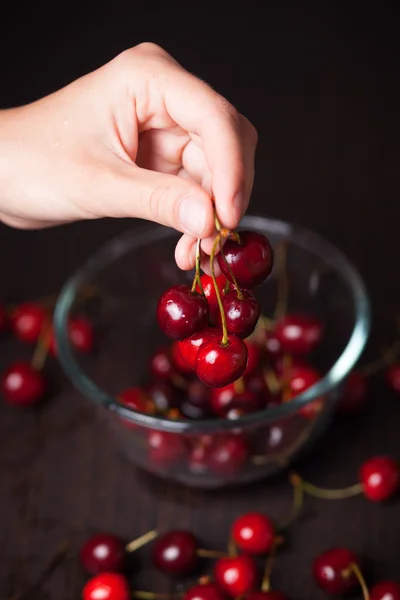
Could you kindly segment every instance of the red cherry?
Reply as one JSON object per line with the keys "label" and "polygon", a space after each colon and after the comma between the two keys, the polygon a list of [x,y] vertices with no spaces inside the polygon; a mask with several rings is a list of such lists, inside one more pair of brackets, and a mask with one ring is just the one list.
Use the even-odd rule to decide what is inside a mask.
{"label": "red cherry", "polygon": [[275,530],[273,524],[269,518],[260,513],[252,512],[243,515],[235,520],[232,527],[232,537],[235,543],[243,552],[251,554],[265,554],[269,552],[272,546],[275,536]]}
{"label": "red cherry", "polygon": [[208,471],[209,453],[213,443],[213,436],[209,435],[203,435],[191,440],[192,446],[189,455],[188,460],[188,464],[190,471],[194,473],[203,474]]}
{"label": "red cherry", "polygon": [[150,462],[160,467],[167,468],[174,466],[186,453],[186,448],[183,440],[179,434],[154,430],[148,432],[148,436],[149,458]]}
{"label": "red cherry", "polygon": [[264,346],[265,351],[267,355],[271,360],[275,360],[281,357],[283,353],[282,346],[274,331],[267,331]]}
{"label": "red cherry", "polygon": [[222,388],[213,388],[211,392],[211,406],[215,414],[222,417],[226,417],[227,413],[232,409],[242,409],[242,408],[248,412],[253,412],[260,409],[260,403],[257,394],[249,390],[245,390],[237,392],[235,388],[235,383],[234,383]]}
{"label": "red cherry", "polygon": [[289,449],[295,441],[300,435],[304,427],[302,418],[296,415],[295,415],[276,421],[266,428],[266,442],[265,447],[268,454],[282,453]]}
{"label": "red cherry", "polygon": [[392,581],[386,581],[374,585],[370,591],[370,600],[400,600],[400,583]]}
{"label": "red cherry", "polygon": [[276,590],[271,590],[266,592],[260,591],[251,592],[250,594],[246,595],[246,600],[289,600],[288,596],[284,593],[280,591]]}
{"label": "red cherry", "polygon": [[400,363],[396,363],[389,368],[387,372],[387,379],[389,383],[389,384],[394,391],[398,393],[400,392]]}
{"label": "red cherry", "polygon": [[207,299],[197,292],[192,292],[189,286],[181,284],[172,287],[165,292],[159,300],[157,307],[157,319],[160,327],[164,334],[173,339],[182,340],[205,328],[208,324],[209,313]]}
{"label": "red cherry", "polygon": [[265,404],[269,400],[270,394],[263,372],[257,373],[258,372],[246,377],[246,388],[250,391],[259,396],[261,405]]}
{"label": "red cherry", "polygon": [[2,376],[1,385],[2,394],[8,403],[15,406],[28,406],[36,404],[43,399],[46,389],[46,383],[42,373],[36,370],[27,362],[20,361],[12,364]]}
{"label": "red cherry", "polygon": [[347,549],[343,548],[335,548],[327,551],[318,556],[314,562],[313,567],[313,575],[316,582],[321,589],[329,594],[338,595],[343,595],[349,592],[358,585],[358,578],[352,573],[346,573],[352,563],[360,567],[359,559],[356,555]]}
{"label": "red cherry", "polygon": [[[212,277],[204,273],[201,277],[201,281],[204,293],[209,305],[209,312],[212,319],[215,323],[219,313],[219,307],[216,293],[215,288]],[[220,292],[221,297],[223,296],[227,281],[226,277],[224,275],[220,275],[216,277],[217,286]],[[196,290],[197,292],[201,293],[201,288],[197,283]]]}
{"label": "red cherry", "polygon": [[[320,380],[320,376],[313,368],[304,366],[302,367],[296,367],[291,370],[288,383],[291,394],[291,400],[315,384]],[[318,416],[324,407],[324,399],[321,397],[309,402],[300,408],[298,412],[304,417],[311,420]]]}
{"label": "red cherry", "polygon": [[255,587],[257,578],[257,567],[253,557],[243,555],[235,557],[218,559],[215,564],[214,570],[215,578],[217,583],[225,593],[234,598],[241,595],[249,592]]}
{"label": "red cherry", "polygon": [[254,343],[248,342],[250,341],[245,340],[245,344],[247,348],[248,356],[247,365],[243,376],[247,379],[257,372],[261,365],[262,357],[260,348]]}
{"label": "red cherry", "polygon": [[360,471],[360,480],[363,486],[363,493],[368,499],[374,502],[381,502],[389,499],[397,492],[400,482],[400,469],[398,463],[390,457],[384,456],[377,456],[365,461],[362,465]]}
{"label": "red cherry", "polygon": [[202,584],[192,587],[185,593],[184,600],[223,600],[226,598],[216,584],[212,583],[205,583],[207,584]]}
{"label": "red cherry", "polygon": [[226,435],[216,439],[210,450],[208,460],[210,469],[214,474],[222,476],[232,476],[239,472],[247,461],[248,455],[249,453],[247,445],[241,437],[234,435]]}
{"label": "red cherry", "polygon": [[192,571],[196,565],[198,558],[197,552],[198,550],[198,542],[194,535],[188,531],[180,531],[176,530],[168,533],[157,539],[153,548],[152,556],[154,565],[162,572],[172,575],[183,575]]}
{"label": "red cherry", "polygon": [[112,534],[105,533],[94,536],[87,540],[80,552],[80,560],[83,567],[88,573],[95,575],[103,572],[122,571],[125,564],[126,552],[124,542],[118,537]]}
{"label": "red cherry", "polygon": [[75,317],[70,319],[68,326],[69,340],[70,338],[71,343],[75,349],[82,353],[89,353],[93,350],[94,342],[94,333],[92,323],[85,317]]}
{"label": "red cherry", "polygon": [[213,339],[217,340],[221,340],[222,336],[222,332],[218,329],[209,327],[201,331],[196,333],[184,340],[178,342],[178,348],[182,358],[193,371],[195,368],[197,357],[200,347],[205,343]]}
{"label": "red cherry", "polygon": [[34,303],[25,303],[18,306],[14,311],[11,318],[11,327],[13,332],[17,338],[24,342],[31,343],[35,343],[38,339],[42,330],[46,317],[46,311],[41,305]]}
{"label": "red cherry", "polygon": [[286,316],[276,325],[275,332],[276,337],[280,343],[284,351],[291,354],[305,355],[314,350],[321,340],[323,332],[323,325],[320,320],[310,315],[296,314],[291,314]]}
{"label": "red cherry", "polygon": [[180,406],[180,409],[183,415],[191,419],[204,419],[211,415],[212,411],[211,412],[210,397],[211,389],[200,381],[194,379],[188,386],[185,397]]}
{"label": "red cherry", "polygon": [[[251,335],[255,328],[259,318],[261,310],[258,302],[251,291],[244,290],[241,292],[242,298],[239,298],[237,290],[232,290],[225,295],[222,300],[223,307],[226,319],[228,333],[234,334],[242,338],[246,338]],[[219,311],[217,318],[217,323],[221,326],[221,315]]]}
{"label": "red cherry", "polygon": [[212,339],[204,343],[199,349],[196,361],[196,373],[200,380],[206,384],[215,387],[223,387],[240,378],[243,374],[245,370],[247,362],[247,348],[243,341],[238,337],[233,335],[228,335],[228,346],[222,346],[218,340]]}
{"label": "red cherry", "polygon": [[127,580],[124,576],[117,573],[105,572],[96,576],[89,580],[83,589],[82,596],[83,600],[130,600],[131,596]]}
{"label": "red cherry", "polygon": [[193,374],[193,369],[190,367],[182,356],[179,347],[180,342],[174,341],[172,345],[171,356],[173,365],[176,371],[184,376],[189,376]]}
{"label": "red cherry", "polygon": [[4,332],[7,328],[8,322],[7,313],[5,308],[2,302],[0,302],[0,333]]}
{"label": "red cherry", "polygon": [[181,399],[179,391],[166,381],[154,381],[147,385],[146,390],[147,395],[150,397],[158,412],[165,412],[173,408],[178,408],[180,404]]}
{"label": "red cherry", "polygon": [[341,414],[357,414],[364,407],[367,397],[367,392],[368,390],[366,377],[358,371],[354,370],[348,376],[344,384],[342,395],[337,406],[337,411]]}
{"label": "red cherry", "polygon": [[171,356],[171,352],[169,347],[162,347],[157,349],[151,357],[150,362],[150,371],[152,375],[156,378],[169,380],[175,371],[172,361]]}
{"label": "red cherry", "polygon": [[244,231],[239,232],[240,240],[240,244],[232,240],[227,240],[223,249],[223,256],[220,252],[217,257],[219,267],[228,280],[234,283],[226,263],[228,264],[240,288],[246,289],[250,289],[261,283],[268,277],[271,272],[273,264],[273,252],[269,242],[265,236],[259,233],[251,231]]}
{"label": "red cherry", "polygon": [[[141,387],[134,387],[124,390],[119,396],[119,401],[127,408],[147,414],[152,414],[156,413],[154,404],[146,392]],[[120,418],[124,425],[132,429],[137,429],[138,425],[127,419]]]}

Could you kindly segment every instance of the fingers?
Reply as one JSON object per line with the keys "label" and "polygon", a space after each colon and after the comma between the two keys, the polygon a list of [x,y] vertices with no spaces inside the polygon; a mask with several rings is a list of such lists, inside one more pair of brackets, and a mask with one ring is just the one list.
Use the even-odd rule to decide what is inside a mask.
{"label": "fingers", "polygon": [[[175,251],[175,259],[178,267],[184,270],[188,270],[193,269],[195,265],[197,240],[191,236],[184,234],[178,242]],[[202,257],[201,266],[203,271],[211,276],[210,259],[209,253],[211,253],[212,243],[215,237],[208,239],[208,252],[202,252]],[[216,276],[220,274],[220,270],[216,261],[214,264],[214,271]],[[204,241],[203,239],[201,246],[202,250],[203,250]]]}

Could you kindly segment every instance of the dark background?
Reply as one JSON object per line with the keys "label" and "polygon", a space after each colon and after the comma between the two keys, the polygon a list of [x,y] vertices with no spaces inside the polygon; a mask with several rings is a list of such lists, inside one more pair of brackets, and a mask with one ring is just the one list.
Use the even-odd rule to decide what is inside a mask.
{"label": "dark background", "polygon": [[[0,20],[0,108],[27,103],[62,86],[141,41],[153,41],[166,48],[182,65],[214,86],[254,123],[259,133],[255,188],[250,212],[289,220],[318,231],[340,247],[358,267],[370,291],[374,314],[371,356],[377,343],[394,336],[392,316],[399,308],[399,135],[400,131],[399,26],[394,3],[278,2],[245,2],[240,11],[202,4],[123,2],[21,2],[8,6]],[[283,476],[249,491],[209,494],[189,492],[138,475],[119,456],[107,434],[92,418],[90,406],[66,381],[51,406],[39,415],[22,415],[0,407],[1,484],[0,507],[0,589],[3,597],[10,597],[36,575],[65,538],[72,539],[72,556],[89,531],[109,529],[132,538],[158,523],[167,527],[192,526],[210,546],[221,547],[233,516],[257,506],[277,517],[289,503],[289,493]],[[370,581],[400,576],[400,524],[398,503],[382,508],[359,498],[347,502],[318,504],[318,517],[300,523],[293,531],[290,544],[277,565],[276,584],[296,598],[322,598],[311,583],[310,562],[315,554],[332,545],[348,545],[365,556]],[[38,232],[19,232],[0,226],[0,295],[7,300],[31,299],[56,290],[80,262],[114,234],[132,226],[132,222],[103,220]],[[365,415],[352,422],[337,423],[314,454],[302,461],[303,473],[327,486],[352,484],[361,460],[376,452],[389,452],[399,457],[400,402],[378,381]],[[53,599],[78,597],[83,578],[72,559],[53,578],[46,588]],[[155,581],[146,563],[136,585],[162,591],[169,588],[168,580]],[[78,427],[62,427],[69,418],[83,412],[88,419]],[[0,354],[2,368],[10,361],[13,350],[2,341]]]}

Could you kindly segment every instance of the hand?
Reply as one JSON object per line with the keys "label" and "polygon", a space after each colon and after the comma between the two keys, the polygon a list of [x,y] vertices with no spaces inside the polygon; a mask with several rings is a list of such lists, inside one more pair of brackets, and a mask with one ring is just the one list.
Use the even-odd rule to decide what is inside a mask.
{"label": "hand", "polygon": [[174,256],[180,269],[193,268],[196,237],[205,238],[201,246],[209,254],[214,231],[212,194],[220,221],[224,227],[235,228],[247,208],[254,178],[254,159],[257,137],[254,127],[222,97],[207,85],[183,69],[171,56],[154,44],[145,43],[124,52],[103,67],[79,79],[57,92],[29,105],[0,112],[0,219],[9,225],[20,228],[38,228],[85,219],[108,217],[134,217],[151,220],[183,232]]}

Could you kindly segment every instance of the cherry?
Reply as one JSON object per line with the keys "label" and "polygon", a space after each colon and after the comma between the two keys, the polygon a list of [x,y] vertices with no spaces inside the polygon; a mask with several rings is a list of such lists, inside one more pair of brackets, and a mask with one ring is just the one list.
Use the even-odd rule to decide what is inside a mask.
{"label": "cherry", "polygon": [[192,587],[185,593],[184,600],[224,600],[225,596],[223,595],[221,591],[216,584],[212,583],[208,583],[204,584],[200,584]]}
{"label": "cherry", "polygon": [[230,282],[235,283],[231,275],[232,272],[237,283],[242,289],[250,289],[261,283],[268,277],[271,272],[273,264],[273,252],[269,242],[265,236],[260,233],[251,231],[243,231],[239,233],[240,239],[240,244],[230,239],[227,240],[222,251],[217,256],[218,264],[222,272]]}
{"label": "cherry", "polygon": [[236,380],[242,376],[245,370],[247,362],[247,348],[243,341],[238,337],[234,335],[229,335],[227,345],[223,346],[218,340],[214,339],[205,342],[199,349],[196,361],[196,373],[200,380],[206,384],[215,387],[223,387]]}
{"label": "cherry", "polygon": [[205,328],[208,324],[209,312],[207,298],[196,292],[192,292],[188,285],[179,284],[168,289],[160,298],[157,307],[157,319],[160,327],[164,334],[173,339],[182,340]]}
{"label": "cherry", "polygon": [[149,460],[160,467],[169,468],[176,464],[186,453],[186,449],[183,439],[177,434],[153,430],[148,432]]}
{"label": "cherry", "polygon": [[222,336],[221,331],[215,328],[208,327],[184,340],[178,342],[178,348],[181,356],[190,368],[194,370],[195,368],[197,357],[200,347],[205,343],[213,339],[220,340]]}
{"label": "cherry", "polygon": [[125,577],[117,573],[109,572],[104,572],[94,577],[88,581],[83,590],[82,595],[83,600],[130,600],[131,596],[127,581]]}
{"label": "cherry", "polygon": [[265,447],[267,454],[284,452],[290,448],[290,447],[299,436],[302,430],[302,426],[300,422],[303,420],[295,415],[275,422],[266,428],[266,439]]}
{"label": "cherry", "polygon": [[41,305],[34,303],[27,302],[20,305],[15,309],[11,317],[11,327],[13,332],[17,338],[24,342],[31,343],[35,343],[38,339],[42,330],[46,317],[46,311]]}
{"label": "cherry", "polygon": [[70,341],[75,349],[82,353],[89,353],[93,350],[94,342],[94,333],[92,324],[88,318],[82,316],[80,317],[75,317],[70,319],[68,326],[68,332]]}
{"label": "cherry", "polygon": [[293,354],[304,355],[310,353],[318,345],[321,340],[323,332],[323,325],[320,320],[310,315],[295,314],[291,314],[285,316],[281,321],[277,323],[275,330],[275,334],[284,351]]}
{"label": "cherry", "polygon": [[400,391],[400,363],[396,363],[389,368],[387,372],[387,379],[391,387],[394,391],[399,393]]}
{"label": "cherry", "polygon": [[235,520],[232,527],[232,538],[235,543],[243,552],[251,554],[265,554],[269,552],[273,544],[275,536],[275,530],[273,524],[270,519],[261,513],[252,512],[243,515]]}
{"label": "cherry", "polygon": [[174,341],[172,345],[171,356],[172,361],[173,365],[177,372],[185,376],[189,376],[193,374],[193,370],[188,364],[182,356],[179,347],[180,342]]}
{"label": "cherry", "polygon": [[153,402],[154,405],[159,412],[165,412],[170,409],[179,407],[180,403],[180,395],[179,391],[166,381],[153,381],[148,384],[146,388],[146,392]]}
{"label": "cherry", "polygon": [[188,465],[190,470],[194,473],[203,474],[208,471],[208,466],[209,452],[211,447],[213,443],[213,437],[210,435],[203,435],[193,440],[193,444],[189,454],[188,461]]}
{"label": "cherry", "polygon": [[[259,303],[251,292],[246,290],[240,291],[232,290],[225,294],[222,300],[223,309],[225,313],[228,333],[234,334],[242,338],[247,338],[254,330],[258,321],[261,311]],[[217,318],[217,323],[221,326],[221,315],[219,312]]]}
{"label": "cherry", "polygon": [[356,370],[352,370],[348,376],[344,384],[342,395],[338,402],[337,408],[337,412],[341,414],[354,414],[359,413],[364,406],[367,398],[367,381],[364,375]]}
{"label": "cherry", "polygon": [[260,367],[262,358],[261,351],[259,347],[254,343],[248,342],[250,341],[245,340],[245,344],[247,348],[248,356],[247,365],[243,376],[247,379],[248,378],[255,374]]}
{"label": "cherry", "polygon": [[246,389],[258,395],[260,399],[260,404],[265,404],[268,399],[270,394],[266,381],[264,374],[262,372],[258,373],[257,372],[249,376],[245,374],[246,382]]}
{"label": "cherry", "polygon": [[210,395],[211,391],[209,387],[205,386],[201,381],[195,380],[189,383],[189,385],[186,391],[186,395],[180,406],[182,414],[187,417],[193,419],[202,419],[211,415]]}
{"label": "cherry", "polygon": [[386,456],[377,456],[365,461],[361,467],[360,472],[360,480],[362,484],[364,495],[370,500],[374,502],[381,502],[387,500],[392,497],[399,488],[400,480],[400,469],[398,463],[391,458]]}
{"label": "cherry", "polygon": [[94,536],[87,540],[80,552],[80,561],[86,571],[91,574],[95,575],[103,572],[122,571],[125,565],[126,551],[124,542],[118,537],[112,534],[105,533]]}
{"label": "cherry", "polygon": [[0,333],[4,332],[7,329],[8,321],[6,310],[2,302],[0,302]]}
{"label": "cherry", "polygon": [[358,585],[359,581],[354,573],[348,571],[352,564],[360,566],[358,557],[346,548],[335,548],[327,551],[318,556],[314,562],[313,567],[313,575],[316,582],[322,590],[330,594],[337,595],[343,595],[349,592]]}
{"label": "cherry", "polygon": [[244,465],[248,457],[248,447],[244,440],[239,436],[227,434],[216,439],[210,450],[208,460],[210,469],[217,475],[224,476],[232,476],[239,472]]}
{"label": "cherry", "polygon": [[[305,366],[293,368],[290,372],[288,386],[291,400],[315,384],[320,380],[320,376],[313,368]],[[304,417],[311,420],[315,418],[324,409],[324,399],[321,397],[309,402],[300,408],[298,412]]]}
{"label": "cherry", "polygon": [[46,382],[41,372],[36,370],[28,362],[20,361],[12,364],[3,375],[1,381],[1,388],[3,396],[8,403],[15,406],[28,406],[36,404],[43,398],[46,390]]}
{"label": "cherry", "polygon": [[275,360],[281,357],[283,353],[283,351],[281,343],[273,331],[267,331],[266,334],[266,340],[265,338],[264,348],[267,355],[271,360]]}
{"label": "cherry", "polygon": [[[155,407],[153,402],[146,392],[141,387],[133,387],[127,389],[120,394],[118,399],[125,407],[133,410],[147,414],[153,414],[156,412]],[[120,418],[124,425],[132,429],[137,429],[139,426],[128,419]]]}
{"label": "cherry", "polygon": [[150,371],[152,375],[156,378],[169,380],[173,375],[175,371],[174,366],[172,362],[171,352],[169,347],[161,347],[156,350],[152,356],[150,360]]}
{"label": "cherry", "polygon": [[[215,323],[219,313],[219,309],[217,297],[212,277],[206,274],[204,274],[200,277],[204,293],[209,305],[209,312],[212,319]],[[222,274],[216,277],[217,286],[220,292],[221,297],[223,296],[227,281],[226,277]],[[196,288],[197,292],[201,293],[201,287],[197,284]]]}
{"label": "cherry", "polygon": [[254,392],[245,389],[240,391],[236,391],[235,383],[221,388],[214,388],[211,393],[211,405],[214,412],[219,416],[226,417],[227,413],[233,409],[244,409],[247,413],[258,411],[260,407],[259,397]]}
{"label": "cherry", "polygon": [[370,600],[400,600],[400,583],[392,581],[388,581],[384,582],[381,582],[373,586],[370,592]]}
{"label": "cherry", "polygon": [[172,575],[183,575],[192,571],[196,565],[198,558],[197,552],[199,548],[198,542],[195,536],[189,531],[180,531],[176,530],[168,533],[158,538],[154,544],[152,556],[154,565],[162,572]]}
{"label": "cherry", "polygon": [[241,595],[249,592],[255,587],[257,578],[257,567],[253,558],[245,555],[229,558],[221,558],[216,561],[214,569],[215,578],[217,583],[225,593],[234,598]]}
{"label": "cherry", "polygon": [[288,596],[284,593],[280,591],[276,590],[271,590],[267,591],[258,591],[252,592],[245,596],[246,600],[289,600]]}

